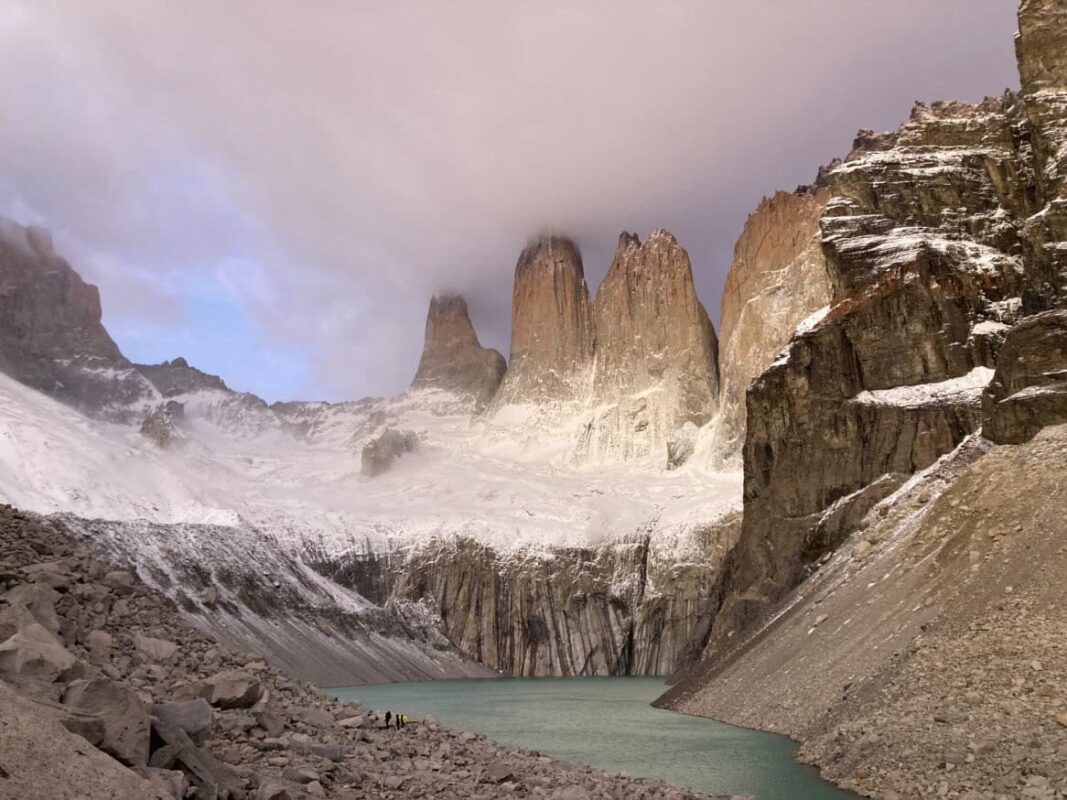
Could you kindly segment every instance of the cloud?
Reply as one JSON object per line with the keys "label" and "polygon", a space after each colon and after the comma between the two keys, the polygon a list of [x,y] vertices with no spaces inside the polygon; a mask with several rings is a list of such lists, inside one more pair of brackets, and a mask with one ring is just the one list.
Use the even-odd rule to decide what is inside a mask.
{"label": "cloud", "polygon": [[[223,295],[261,340],[305,364],[312,377],[289,388],[334,397],[397,391],[408,383],[417,362],[426,303],[435,290],[467,293],[483,340],[506,351],[511,279],[515,258],[528,237],[548,227],[577,237],[593,285],[606,271],[618,230],[672,229],[690,252],[702,296],[713,315],[739,227],[763,194],[811,180],[818,165],[846,152],[857,127],[891,128],[906,117],[913,99],[979,98],[1015,84],[1012,4],[999,0],[810,0],[618,2],[300,2],[290,1],[183,4],[160,0],[0,1],[0,206],[45,218],[88,277],[101,282],[109,324],[152,338],[136,318],[157,316],[171,326],[205,324],[204,316],[189,313],[205,295]],[[243,364],[248,389],[286,394],[266,362],[262,382]],[[218,363],[246,361],[240,336],[222,342]],[[212,336],[211,327],[183,334]]]}

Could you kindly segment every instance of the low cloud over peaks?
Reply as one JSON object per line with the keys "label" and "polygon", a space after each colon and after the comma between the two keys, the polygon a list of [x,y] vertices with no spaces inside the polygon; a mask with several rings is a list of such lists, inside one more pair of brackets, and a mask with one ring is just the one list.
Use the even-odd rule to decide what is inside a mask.
{"label": "low cloud over peaks", "polygon": [[606,271],[619,230],[671,229],[690,253],[702,298],[714,316],[735,238],[760,196],[810,180],[820,164],[847,151],[854,129],[895,127],[916,99],[976,99],[1014,84],[1014,4],[996,0],[688,2],[226,3],[0,1],[0,214],[47,225],[86,277],[101,284],[108,326],[131,356],[160,360],[184,353],[234,385],[275,398],[298,396],[347,397],[402,389],[415,373],[427,301],[436,290],[466,293],[483,342],[507,351],[510,292],[514,261],[530,236],[546,229],[565,231],[578,240],[592,287]]}

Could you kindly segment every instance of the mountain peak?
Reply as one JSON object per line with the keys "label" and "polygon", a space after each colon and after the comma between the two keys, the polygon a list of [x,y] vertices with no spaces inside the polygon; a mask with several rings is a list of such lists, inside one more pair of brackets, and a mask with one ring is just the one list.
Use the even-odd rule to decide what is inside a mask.
{"label": "mountain peak", "polygon": [[542,236],[523,250],[516,265],[512,310],[511,363],[500,392],[503,402],[521,402],[543,400],[572,400],[578,395],[582,376],[587,374],[593,359],[593,329],[591,304],[580,253],[574,242],[564,236]]}
{"label": "mountain peak", "polygon": [[506,363],[502,355],[496,351],[481,346],[470,318],[466,301],[458,294],[447,293],[433,296],[430,303],[425,328],[424,348],[412,388],[437,388],[473,397],[479,405],[484,405],[493,396],[506,371]]}

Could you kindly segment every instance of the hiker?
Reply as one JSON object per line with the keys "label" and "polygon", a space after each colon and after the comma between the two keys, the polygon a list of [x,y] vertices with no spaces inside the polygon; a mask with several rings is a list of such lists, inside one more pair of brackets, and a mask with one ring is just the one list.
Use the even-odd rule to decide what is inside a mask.
{"label": "hiker", "polygon": [[392,716],[392,711],[387,710],[385,714],[385,721],[386,727],[389,727],[391,722]]}
{"label": "hiker", "polygon": [[400,730],[402,726],[402,715],[398,712],[395,716],[395,725],[397,730]]}

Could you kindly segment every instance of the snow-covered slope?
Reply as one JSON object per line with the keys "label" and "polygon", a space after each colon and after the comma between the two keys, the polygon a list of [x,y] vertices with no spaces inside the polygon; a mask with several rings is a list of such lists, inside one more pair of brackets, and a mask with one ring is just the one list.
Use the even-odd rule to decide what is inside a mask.
{"label": "snow-covered slope", "polygon": [[[568,468],[544,459],[525,459],[469,415],[469,407],[445,393],[431,390],[410,393],[388,400],[302,407],[268,426],[260,408],[241,411],[224,392],[203,391],[176,398],[187,406],[187,446],[163,452],[131,428],[94,421],[0,374],[0,500],[41,513],[65,512],[103,519],[254,526],[293,546],[311,542],[329,552],[346,552],[354,547],[388,550],[441,536],[462,535],[504,550],[530,546],[593,546],[621,538],[654,523],[665,533],[705,524],[740,505],[740,476],[691,469],[661,474],[617,465]],[[404,456],[385,474],[369,480],[360,475],[360,453],[364,444],[385,427],[413,430],[420,440],[417,452]],[[299,418],[308,434],[296,437],[282,424]],[[214,423],[221,406],[231,412],[223,427]]]}

